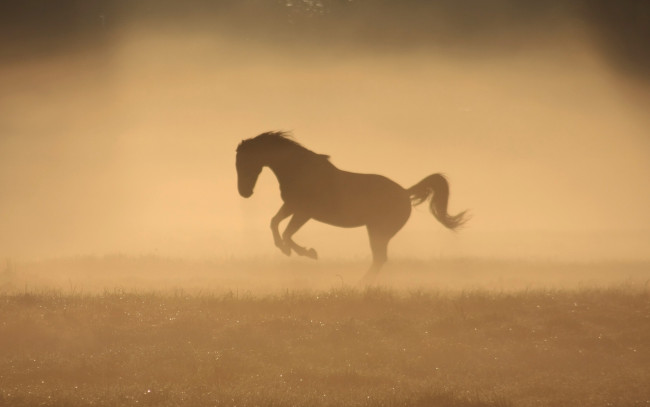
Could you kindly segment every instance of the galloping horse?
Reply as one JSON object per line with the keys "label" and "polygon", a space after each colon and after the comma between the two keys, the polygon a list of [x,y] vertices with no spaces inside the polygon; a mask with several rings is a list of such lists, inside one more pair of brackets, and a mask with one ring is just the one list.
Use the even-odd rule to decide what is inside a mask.
{"label": "galloping horse", "polygon": [[[292,250],[299,255],[317,259],[317,251],[300,246],[292,240],[292,236],[310,219],[341,227],[352,227],[367,226],[373,260],[365,279],[372,279],[387,260],[387,247],[390,240],[405,224],[411,214],[411,205],[416,205],[430,199],[430,210],[437,220],[449,229],[456,229],[466,222],[465,212],[452,216],[448,214],[449,184],[442,174],[432,174],[408,189],[381,175],[352,173],[338,169],[329,160],[329,156],[315,153],[304,147],[284,132],[267,132],[241,142],[237,148],[236,161],[239,194],[246,198],[250,197],[262,168],[269,167],[277,177],[284,203],[275,216],[271,220],[271,229],[275,244],[284,254],[290,255]],[[280,221],[292,216],[284,232],[280,236],[279,227]]]}

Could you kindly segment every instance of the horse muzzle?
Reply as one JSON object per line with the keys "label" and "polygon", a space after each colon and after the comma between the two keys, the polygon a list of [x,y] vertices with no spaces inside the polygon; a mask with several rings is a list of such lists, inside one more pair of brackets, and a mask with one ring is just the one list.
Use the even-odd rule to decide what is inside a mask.
{"label": "horse muzzle", "polygon": [[239,193],[242,197],[247,198],[249,198],[253,193],[253,189],[247,189],[245,190],[241,188],[239,188]]}

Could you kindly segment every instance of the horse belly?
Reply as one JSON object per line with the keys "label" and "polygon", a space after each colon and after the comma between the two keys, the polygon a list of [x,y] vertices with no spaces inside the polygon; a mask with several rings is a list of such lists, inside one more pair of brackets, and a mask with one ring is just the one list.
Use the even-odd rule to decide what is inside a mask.
{"label": "horse belly", "polygon": [[367,224],[367,221],[362,217],[350,213],[342,214],[321,213],[317,213],[312,216],[313,219],[326,224],[339,227],[350,228],[363,226]]}
{"label": "horse belly", "polygon": [[357,227],[380,222],[396,223],[401,226],[410,215],[411,207],[410,200],[405,190],[400,186],[387,178],[376,175],[353,174],[332,193],[322,197],[317,209],[313,214],[312,218],[321,222],[341,227]]}
{"label": "horse belly", "polygon": [[324,223],[340,227],[356,227],[366,225],[366,219],[365,212],[361,203],[352,198],[329,194],[320,194],[309,207],[308,211],[311,218]]}

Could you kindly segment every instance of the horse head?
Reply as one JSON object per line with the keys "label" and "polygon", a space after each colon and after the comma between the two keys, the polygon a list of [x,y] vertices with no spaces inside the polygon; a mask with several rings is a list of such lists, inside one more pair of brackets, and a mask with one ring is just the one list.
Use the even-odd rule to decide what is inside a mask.
{"label": "horse head", "polygon": [[237,149],[236,160],[236,167],[238,178],[238,191],[241,196],[247,198],[251,196],[260,173],[263,167],[263,164],[258,150],[250,143],[251,139],[242,141]]}

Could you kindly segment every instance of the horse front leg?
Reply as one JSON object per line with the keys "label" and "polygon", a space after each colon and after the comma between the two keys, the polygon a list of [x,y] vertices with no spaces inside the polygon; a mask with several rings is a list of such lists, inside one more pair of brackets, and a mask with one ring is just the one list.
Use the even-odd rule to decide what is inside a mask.
{"label": "horse front leg", "polygon": [[270,224],[273,237],[274,243],[285,255],[289,256],[291,253],[291,249],[289,245],[281,238],[279,231],[279,225],[281,221],[292,215],[292,212],[285,203],[273,217]]}
{"label": "horse front leg", "polygon": [[313,259],[317,259],[317,252],[312,248],[308,249],[297,244],[292,240],[292,236],[310,219],[310,217],[302,214],[294,214],[286,228],[283,233],[282,238],[285,243],[299,255],[308,257]]}

